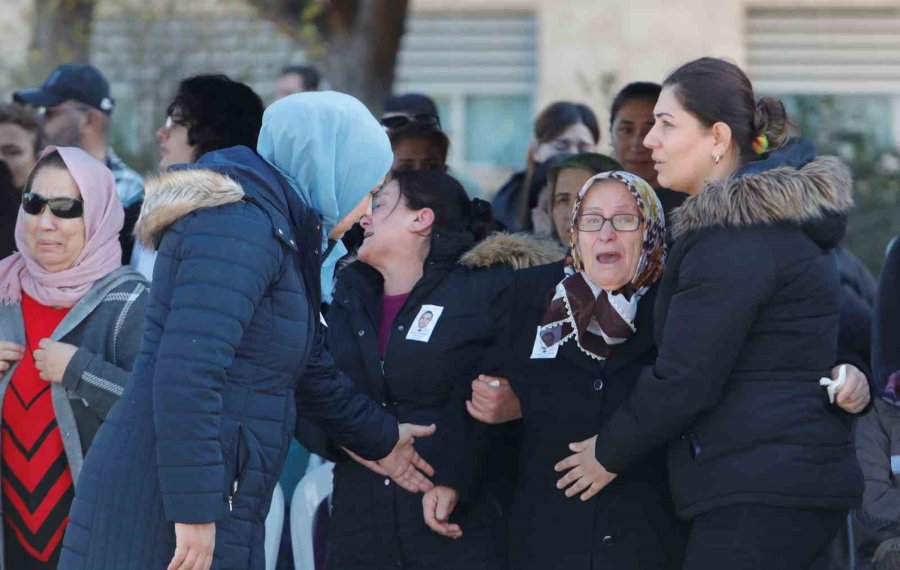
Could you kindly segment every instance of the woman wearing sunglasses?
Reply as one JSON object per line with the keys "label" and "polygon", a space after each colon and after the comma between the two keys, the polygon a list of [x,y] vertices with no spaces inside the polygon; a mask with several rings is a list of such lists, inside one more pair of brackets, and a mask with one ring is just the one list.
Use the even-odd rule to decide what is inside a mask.
{"label": "woman wearing sunglasses", "polygon": [[18,251],[0,262],[0,380],[2,495],[4,568],[27,569],[56,568],[59,552],[83,458],[111,407],[119,398],[140,344],[148,287],[139,273],[121,265],[121,247],[117,237],[123,225],[123,208],[117,196],[113,176],[103,164],[78,148],[46,148],[27,180],[14,234]]}

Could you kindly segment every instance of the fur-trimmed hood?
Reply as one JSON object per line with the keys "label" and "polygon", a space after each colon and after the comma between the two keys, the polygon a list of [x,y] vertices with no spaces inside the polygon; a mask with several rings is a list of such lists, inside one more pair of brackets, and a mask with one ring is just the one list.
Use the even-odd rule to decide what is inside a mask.
{"label": "fur-trimmed hood", "polygon": [[520,269],[552,263],[564,259],[566,252],[562,247],[555,242],[548,239],[540,239],[528,234],[518,233],[514,234],[504,233],[498,233],[490,236],[466,252],[460,259],[460,265],[472,268],[484,268],[499,265],[505,265],[516,269]]}
{"label": "fur-trimmed hood", "polygon": [[824,156],[813,159],[800,168],[776,163],[771,169],[733,176],[725,180],[708,184],[702,193],[688,198],[682,206],[673,211],[671,218],[672,235],[676,239],[688,233],[711,227],[737,227],[785,222],[808,224],[835,214],[846,214],[853,206],[851,173],[848,167],[835,157]]}
{"label": "fur-trimmed hood", "polygon": [[135,236],[147,248],[156,249],[162,236],[169,227],[188,214],[202,208],[216,207],[240,201],[246,195],[240,184],[229,176],[207,169],[192,168],[165,172],[145,182],[145,197],[140,216],[135,227]]}

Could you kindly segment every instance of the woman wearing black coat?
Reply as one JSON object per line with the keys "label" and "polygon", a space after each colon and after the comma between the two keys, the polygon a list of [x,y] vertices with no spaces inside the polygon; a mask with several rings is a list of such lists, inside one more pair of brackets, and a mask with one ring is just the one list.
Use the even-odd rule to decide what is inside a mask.
{"label": "woman wearing black coat", "polygon": [[[781,101],[768,97],[755,106],[752,87],[744,72],[729,62],[706,58],[683,65],[667,78],[655,110],[656,124],[647,137],[662,185],[691,195],[673,217],[674,245],[658,292],[655,327],[659,352],[655,366],[645,370],[628,400],[582,451],[557,466],[568,472],[559,483],[572,495],[591,496],[604,488],[663,443],[669,441],[669,479],[677,509],[691,524],[684,569],[805,569],[845,522],[847,511],[861,502],[862,478],[854,453],[849,416],[831,405],[819,379],[828,374],[837,357],[839,282],[833,249],[842,236],[846,214],[852,204],[850,172],[834,158],[817,157],[811,143],[787,139],[788,123]],[[848,401],[840,396],[852,387],[839,387],[838,400],[847,411],[860,411],[868,401],[868,391]]]}
{"label": "woman wearing black coat", "polygon": [[[328,320],[328,342],[337,365],[367,393],[397,418],[412,418],[436,426],[440,435],[447,414],[461,414],[465,411],[448,405],[460,390],[465,390],[481,368],[484,355],[493,346],[500,323],[503,296],[511,277],[511,269],[471,269],[460,265],[460,258],[485,232],[489,214],[487,203],[472,204],[457,181],[435,170],[400,173],[378,193],[372,210],[360,221],[366,235],[357,261],[340,271]],[[304,445],[335,460],[333,510],[329,526],[328,569],[504,569],[505,565],[499,512],[489,493],[479,486],[460,506],[460,515],[472,530],[463,540],[455,541],[433,534],[421,519],[421,496],[401,489],[367,463],[321,440],[316,441],[309,430],[300,430]],[[433,441],[429,438],[415,441],[416,450],[425,458],[432,457]],[[550,260],[539,252],[538,263]]]}
{"label": "woman wearing black coat", "polygon": [[[623,171],[592,176],[576,197],[571,265],[557,263],[518,272],[507,298],[508,336],[499,367],[521,402],[522,433],[516,489],[509,516],[510,567],[518,570],[612,568],[619,570],[678,569],[683,555],[684,535],[668,491],[663,448],[634,464],[610,490],[610,494],[587,501],[569,499],[555,487],[559,476],[553,466],[569,454],[569,443],[590,438],[628,396],[642,369],[654,362],[656,351],[653,336],[653,303],[663,266],[665,226],[662,207],[652,188],[645,181]],[[425,516],[432,528],[442,534],[465,537],[469,530],[454,507],[458,489],[441,484],[425,495]],[[449,449],[457,468],[479,472],[472,437],[463,451]],[[505,384],[504,378],[481,377],[484,381]],[[438,461],[435,483],[442,483]]]}

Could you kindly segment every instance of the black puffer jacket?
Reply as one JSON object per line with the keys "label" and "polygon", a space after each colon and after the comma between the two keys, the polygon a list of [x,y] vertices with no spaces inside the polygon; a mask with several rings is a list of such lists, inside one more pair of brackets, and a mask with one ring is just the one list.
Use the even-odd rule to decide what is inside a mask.
{"label": "black puffer jacket", "polygon": [[829,374],[837,355],[840,286],[833,249],[843,235],[843,214],[852,206],[850,173],[836,158],[816,158],[811,143],[798,142],[690,199],[674,214],[675,243],[660,287],[656,310],[656,334],[659,352],[655,366],[646,369],[630,398],[598,435],[597,459],[612,472],[621,472],[659,443],[669,441],[669,477],[677,508],[687,518],[720,506],[749,503],[802,507],[847,508],[860,504],[863,482],[855,457],[849,416],[830,404],[818,379]]}

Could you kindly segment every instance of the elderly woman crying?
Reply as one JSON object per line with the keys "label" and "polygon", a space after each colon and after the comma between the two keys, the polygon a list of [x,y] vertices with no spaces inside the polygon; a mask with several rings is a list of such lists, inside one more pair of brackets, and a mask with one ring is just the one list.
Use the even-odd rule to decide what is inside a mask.
{"label": "elderly woman crying", "polygon": [[[517,486],[510,512],[510,564],[517,569],[561,568],[680,569],[684,536],[669,494],[662,448],[620,476],[608,492],[587,502],[569,498],[556,487],[561,475],[553,467],[578,448],[569,444],[590,439],[629,394],[641,370],[655,360],[656,351],[653,336],[653,304],[665,257],[665,223],[662,208],[650,185],[632,174],[616,171],[592,176],[577,195],[569,237],[572,254],[565,265],[556,263],[517,272],[508,310],[508,346],[502,371],[520,401],[523,429]],[[466,531],[448,519],[448,505],[455,504],[456,490],[439,485],[425,496],[425,516],[434,530],[452,535]],[[477,470],[484,457],[464,457],[460,468]],[[480,377],[481,383],[506,385],[506,378]],[[468,403],[472,416],[479,417],[479,397]],[[580,469],[591,469],[587,462]]]}

